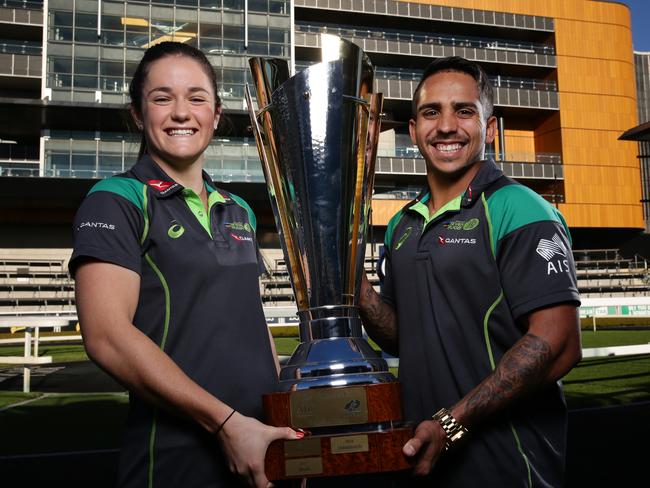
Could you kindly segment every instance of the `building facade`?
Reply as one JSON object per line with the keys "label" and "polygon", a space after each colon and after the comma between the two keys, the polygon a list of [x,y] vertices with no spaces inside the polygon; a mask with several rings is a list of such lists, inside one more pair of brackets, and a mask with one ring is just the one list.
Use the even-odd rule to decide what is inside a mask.
{"label": "building facade", "polygon": [[[575,234],[587,238],[616,235],[623,240],[644,228],[640,170],[635,143],[617,140],[622,131],[637,124],[636,93],[629,10],[621,4],[582,0],[431,0],[423,3],[387,0],[42,0],[0,0],[0,184],[21,195],[0,201],[7,211],[3,221],[8,225],[53,223],[68,225],[76,203],[93,181],[122,171],[134,163],[139,141],[128,125],[128,81],[146,47],[169,39],[189,43],[203,50],[216,68],[227,119],[207,152],[207,171],[216,179],[251,200],[265,232],[273,233],[273,221],[265,199],[263,176],[244,103],[244,84],[248,81],[247,56],[285,57],[297,71],[318,61],[319,34],[326,31],[352,40],[366,50],[376,68],[376,90],[385,93],[384,129],[380,142],[372,223],[380,231],[392,215],[426,183],[424,162],[408,137],[411,95],[425,66],[434,58],[456,54],[481,63],[494,83],[499,136],[488,150],[506,172],[559,206]],[[61,194],[58,213],[29,211],[29,194],[47,206],[47,197],[41,197],[38,180],[53,189],[74,186],[74,199]]]}
{"label": "building facade", "polygon": [[[639,124],[645,124],[650,123],[650,52],[634,52],[635,63],[636,82],[638,101],[638,120]],[[644,215],[646,222],[646,232],[650,231],[650,140],[639,141],[639,147],[638,151],[641,170],[641,179],[643,195],[643,201]]]}

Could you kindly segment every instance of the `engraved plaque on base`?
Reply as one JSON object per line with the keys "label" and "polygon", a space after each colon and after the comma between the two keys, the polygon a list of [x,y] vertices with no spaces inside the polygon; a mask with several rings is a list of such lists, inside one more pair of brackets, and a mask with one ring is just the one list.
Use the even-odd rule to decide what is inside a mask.
{"label": "engraved plaque on base", "polygon": [[300,323],[300,344],[280,373],[280,392],[263,396],[266,422],[276,426],[287,426],[309,430],[313,436],[297,441],[275,441],[267,451],[266,470],[269,479],[379,472],[406,469],[410,465],[401,450],[403,444],[412,434],[412,428],[402,422],[398,383],[385,362],[363,337],[358,305],[360,278],[363,271],[383,95],[373,92],[373,68],[367,56],[358,46],[334,36],[320,35],[322,62],[311,66],[290,78],[286,59],[252,58],[250,63],[257,99],[257,111],[247,86],[246,93],[251,121],[264,171],[272,207],[296,301]]}

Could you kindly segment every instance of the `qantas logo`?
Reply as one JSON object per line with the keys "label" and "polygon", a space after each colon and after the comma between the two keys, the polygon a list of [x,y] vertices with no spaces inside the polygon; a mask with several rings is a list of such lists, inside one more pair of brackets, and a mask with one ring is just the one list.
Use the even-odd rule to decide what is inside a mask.
{"label": "qantas logo", "polygon": [[231,233],[230,236],[235,240],[240,242],[249,241],[247,242],[252,242],[252,237],[248,236],[241,236]]}
{"label": "qantas logo", "polygon": [[460,245],[475,245],[477,241],[475,238],[453,238],[441,236],[438,236],[438,243],[442,246],[451,244]]}
{"label": "qantas logo", "polygon": [[82,222],[77,228],[78,231],[82,229],[83,228],[91,228],[98,229],[115,230],[115,226],[116,225],[107,223],[95,221],[91,222],[92,221],[85,221],[87,222]]}
{"label": "qantas logo", "polygon": [[147,180],[147,184],[158,191],[162,195],[164,195],[178,186],[178,183],[159,180]]}

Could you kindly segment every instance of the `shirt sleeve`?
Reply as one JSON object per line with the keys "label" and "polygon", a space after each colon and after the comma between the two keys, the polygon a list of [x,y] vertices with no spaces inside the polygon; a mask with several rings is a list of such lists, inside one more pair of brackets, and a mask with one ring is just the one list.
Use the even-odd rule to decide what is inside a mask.
{"label": "shirt sleeve", "polygon": [[503,291],[512,311],[514,317],[518,318],[534,310],[565,302],[574,302],[579,305],[579,296],[575,268],[568,233],[560,221],[546,220],[528,224],[513,231],[502,239],[497,250],[497,263],[500,272]]}
{"label": "shirt sleeve", "polygon": [[88,195],[82,203],[75,217],[73,226],[74,246],[69,265],[70,274],[74,277],[77,267],[86,259],[94,259],[115,264],[132,270],[139,274],[141,273],[141,249],[140,238],[144,228],[144,218],[141,210],[125,198],[109,191],[97,191]]}

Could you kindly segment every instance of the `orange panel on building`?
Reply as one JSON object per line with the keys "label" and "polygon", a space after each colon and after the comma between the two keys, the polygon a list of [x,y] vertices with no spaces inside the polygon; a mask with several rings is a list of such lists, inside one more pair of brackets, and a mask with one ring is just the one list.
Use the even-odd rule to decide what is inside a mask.
{"label": "orange panel on building", "polygon": [[507,152],[561,153],[564,170],[565,201],[560,207],[571,227],[644,228],[641,200],[641,185],[636,143],[617,140],[623,132],[637,124],[636,95],[630,12],[626,5],[601,1],[578,0],[434,0],[418,2],[444,6],[548,17],[554,19],[554,37],[557,65],[556,73],[559,96],[559,113],[550,116],[531,131],[505,130]]}

